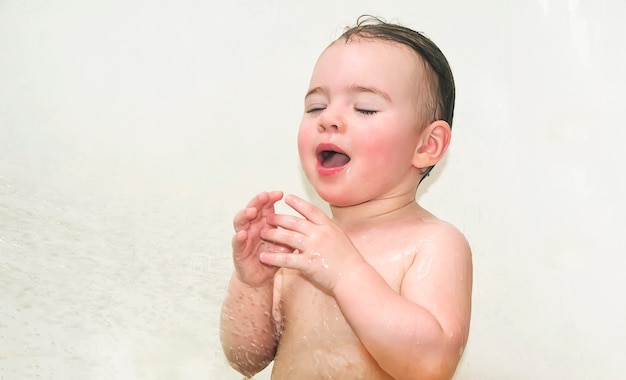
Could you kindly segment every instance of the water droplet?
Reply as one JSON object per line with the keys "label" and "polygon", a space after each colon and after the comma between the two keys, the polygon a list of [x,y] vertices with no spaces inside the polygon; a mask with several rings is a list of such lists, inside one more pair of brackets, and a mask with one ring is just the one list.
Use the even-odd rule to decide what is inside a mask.
{"label": "water droplet", "polygon": [[325,259],[323,258],[321,259],[322,265],[323,267],[327,269],[328,267],[329,269],[329,266]]}

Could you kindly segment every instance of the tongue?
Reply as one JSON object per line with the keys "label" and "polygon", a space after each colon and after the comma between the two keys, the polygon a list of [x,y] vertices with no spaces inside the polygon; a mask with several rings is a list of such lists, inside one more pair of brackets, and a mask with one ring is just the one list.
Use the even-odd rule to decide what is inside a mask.
{"label": "tongue", "polygon": [[340,167],[348,163],[351,159],[346,155],[341,153],[335,152],[327,152],[323,161],[322,166],[326,168]]}

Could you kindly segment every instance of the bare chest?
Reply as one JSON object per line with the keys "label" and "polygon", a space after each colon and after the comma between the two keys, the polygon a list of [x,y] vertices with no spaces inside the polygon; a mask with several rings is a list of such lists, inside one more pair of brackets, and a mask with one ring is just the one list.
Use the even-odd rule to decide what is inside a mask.
{"label": "bare chest", "polygon": [[285,293],[282,301],[283,329],[273,367],[272,380],[285,379],[388,379],[391,378],[382,370],[356,337],[333,298],[322,292],[305,279],[296,274],[286,274],[285,283]]}
{"label": "bare chest", "polygon": [[[274,379],[307,378],[304,374],[309,374],[311,379],[386,379],[390,378],[377,364],[353,332],[333,297],[323,292],[297,271],[284,270],[280,306],[283,319],[283,329],[274,365]],[[396,247],[385,246],[386,250],[381,253],[381,245],[355,241],[355,244],[363,256],[382,276],[395,291],[399,292],[404,273],[414,258]]]}

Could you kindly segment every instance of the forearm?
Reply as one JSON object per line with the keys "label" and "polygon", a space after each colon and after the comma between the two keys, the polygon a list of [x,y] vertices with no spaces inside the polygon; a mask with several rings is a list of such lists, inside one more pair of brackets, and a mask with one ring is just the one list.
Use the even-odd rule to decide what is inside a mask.
{"label": "forearm", "polygon": [[406,299],[392,289],[374,269],[368,266],[366,270],[344,274],[345,278],[336,287],[334,295],[346,319],[361,342],[381,367],[396,379],[448,379],[452,377],[460,356],[458,345],[459,336],[450,336],[449,332],[444,330],[436,318],[425,308]]}
{"label": "forearm", "polygon": [[276,328],[271,316],[272,307],[273,281],[259,287],[251,287],[238,280],[237,276],[233,275],[230,282],[228,293],[222,307],[220,331],[223,350],[232,367],[248,377],[265,368],[274,357],[276,349]]}

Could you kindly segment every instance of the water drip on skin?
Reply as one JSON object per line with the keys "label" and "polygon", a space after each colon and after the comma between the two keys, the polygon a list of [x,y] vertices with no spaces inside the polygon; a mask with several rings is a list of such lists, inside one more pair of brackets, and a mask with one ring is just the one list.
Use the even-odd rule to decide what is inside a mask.
{"label": "water drip on skin", "polygon": [[407,250],[400,252],[390,257],[388,260],[390,262],[402,260],[404,258],[408,256],[414,255],[414,250]]}
{"label": "water drip on skin", "polygon": [[325,259],[323,258],[321,259],[322,265],[322,267],[326,269],[330,268],[329,267],[329,266]]}
{"label": "water drip on skin", "polygon": [[433,258],[431,254],[427,257],[422,259],[418,265],[418,269],[417,280],[420,280],[426,277],[429,273],[430,269],[432,265]]}
{"label": "water drip on skin", "polygon": [[[313,260],[321,257],[321,255],[319,252],[313,251],[312,253],[311,251],[310,257],[308,261],[309,263],[313,263]],[[329,268],[329,264],[327,262],[325,258],[321,258],[321,263],[323,268],[327,269]]]}

